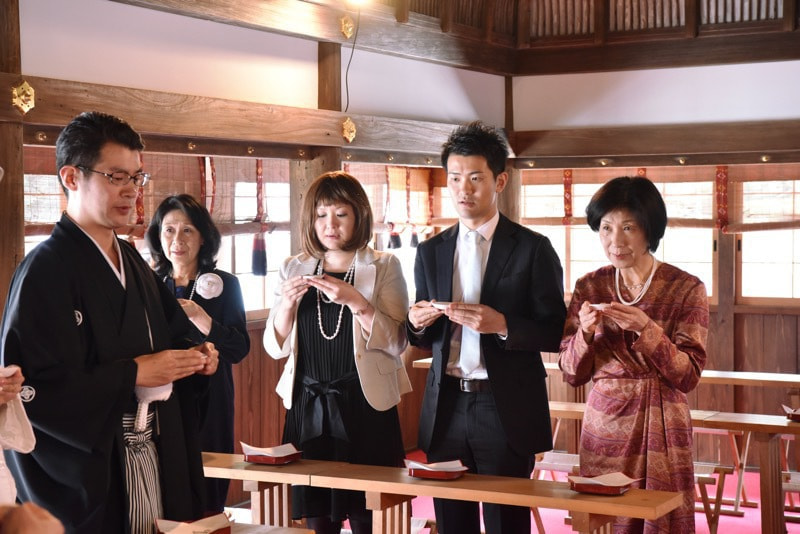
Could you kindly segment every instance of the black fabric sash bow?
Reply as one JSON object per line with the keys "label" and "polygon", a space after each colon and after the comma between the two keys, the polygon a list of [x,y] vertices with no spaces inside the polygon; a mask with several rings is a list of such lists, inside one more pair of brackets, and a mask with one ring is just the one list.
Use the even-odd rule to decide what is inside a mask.
{"label": "black fabric sash bow", "polygon": [[343,441],[350,442],[342,416],[339,403],[344,387],[358,378],[357,372],[353,371],[335,380],[328,382],[321,382],[307,376],[302,378],[303,386],[310,397],[305,407],[300,440],[302,444],[312,439],[323,435],[325,428],[324,420],[327,413],[328,421],[328,430],[331,436]]}

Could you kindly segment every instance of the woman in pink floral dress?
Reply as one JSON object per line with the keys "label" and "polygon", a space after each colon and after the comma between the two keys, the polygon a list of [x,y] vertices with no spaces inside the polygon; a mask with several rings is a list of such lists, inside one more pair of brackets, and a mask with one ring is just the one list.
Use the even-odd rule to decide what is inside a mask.
{"label": "woman in pink floral dress", "polygon": [[667,224],[666,210],[662,197],[652,182],[642,177],[620,177],[609,181],[594,195],[586,209],[588,224],[599,236],[604,251],[611,264],[586,275],[576,281],[560,350],[559,365],[568,383],[576,387],[594,381],[587,402],[580,442],[580,469],[583,476],[592,476],[619,471],[639,481],[633,484],[642,488],[683,492],[683,505],[655,522],[619,517],[614,521],[614,531],[621,533],[694,533],[694,488],[691,416],[686,396],[698,383],[706,361],[705,349],[709,315],[705,286],[698,278],[669,264],[660,262],[654,256]]}

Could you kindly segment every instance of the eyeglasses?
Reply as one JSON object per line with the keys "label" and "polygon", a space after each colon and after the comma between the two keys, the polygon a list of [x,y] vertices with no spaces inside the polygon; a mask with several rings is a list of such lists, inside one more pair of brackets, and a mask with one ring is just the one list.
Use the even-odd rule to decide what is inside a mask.
{"label": "eyeglasses", "polygon": [[134,175],[131,175],[123,171],[117,171],[112,173],[108,173],[88,168],[77,164],[76,167],[85,171],[96,173],[106,176],[111,184],[119,186],[124,186],[133,181],[134,186],[139,187],[146,185],[150,178],[150,173],[139,172]]}

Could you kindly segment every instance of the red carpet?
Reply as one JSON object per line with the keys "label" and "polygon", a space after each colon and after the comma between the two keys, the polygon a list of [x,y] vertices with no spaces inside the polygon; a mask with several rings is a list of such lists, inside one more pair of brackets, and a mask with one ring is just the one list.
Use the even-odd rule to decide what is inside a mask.
{"label": "red carpet", "polygon": [[[739,507],[744,513],[743,517],[721,515],[719,520],[718,533],[742,532],[757,533],[761,532],[760,507]],[[564,525],[565,512],[560,510],[540,509],[540,514],[547,534],[563,534],[574,533],[569,525]],[[435,519],[431,498],[418,497],[412,501],[412,517]],[[758,473],[752,472],[745,472],[745,491],[750,501],[759,502],[759,482]],[[695,521],[697,534],[709,534],[709,529],[705,515],[697,512]],[[733,475],[726,478],[724,495],[731,498],[735,495],[736,479]],[[800,534],[800,524],[786,522],[787,532]],[[424,454],[419,451],[414,451],[408,454],[408,458],[424,462]],[[532,534],[537,534],[536,524],[532,522]],[[800,496],[794,495],[796,505],[800,505]],[[715,491],[712,486],[709,491]],[[800,514],[792,514],[799,517]],[[557,479],[566,479],[562,477]]]}

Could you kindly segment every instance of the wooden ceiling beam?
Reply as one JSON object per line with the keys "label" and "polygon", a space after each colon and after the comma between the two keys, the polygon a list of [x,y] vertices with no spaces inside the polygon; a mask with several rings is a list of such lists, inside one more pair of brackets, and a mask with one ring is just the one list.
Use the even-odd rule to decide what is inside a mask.
{"label": "wooden ceiling beam", "polygon": [[[453,26],[452,15],[454,7],[445,1],[441,7],[449,16],[442,19],[441,26],[429,17],[414,16],[409,23],[398,24],[396,10],[379,7],[361,8],[357,48],[412,59],[426,61],[483,72],[502,74],[513,72],[513,49],[477,39],[466,38],[443,32],[449,17],[449,29]],[[352,41],[341,32],[341,19],[344,15],[355,16],[355,12],[344,9],[345,3],[330,5],[291,0],[196,0],[189,2],[182,0],[111,0],[120,3],[206,20],[306,39],[351,45]]]}
{"label": "wooden ceiling beam", "polygon": [[754,155],[767,156],[769,162],[783,154],[800,155],[797,140],[800,136],[800,120],[781,121],[754,121],[742,122],[595,128],[513,132],[510,137],[511,146],[518,159],[568,158],[573,157],[595,159],[596,166],[602,164],[600,160],[628,157],[662,156],[674,160],[680,157],[686,158],[686,163],[695,164],[698,156],[711,154],[716,155],[748,154],[751,159]]}
{"label": "wooden ceiling beam", "polygon": [[[23,125],[63,126],[75,116],[86,110],[99,110],[131,120],[135,128],[144,135],[237,141],[248,144],[257,143],[320,147],[347,147],[355,149],[430,154],[438,154],[442,144],[456,125],[450,124],[343,113],[339,112],[263,104],[45,78],[0,72],[0,87],[12,87],[24,79],[35,89],[35,107],[22,118]],[[20,122],[20,115],[7,98],[0,101],[0,122]],[[355,123],[356,135],[351,144],[343,136],[343,123],[348,117]]]}
{"label": "wooden ceiling beam", "polygon": [[677,35],[670,38],[628,40],[615,42],[610,39],[601,47],[590,44],[569,46],[536,47],[517,51],[517,65],[515,75],[535,75],[598,72],[727,64],[791,60],[800,59],[800,32],[774,31],[739,35],[701,35],[694,39],[686,39]]}

